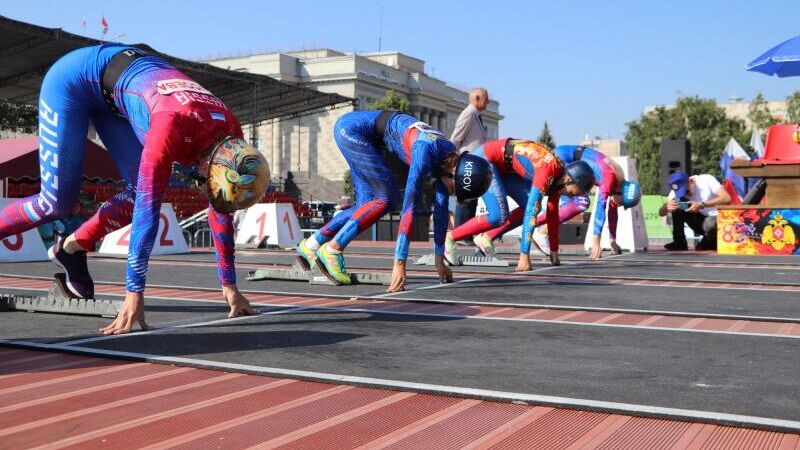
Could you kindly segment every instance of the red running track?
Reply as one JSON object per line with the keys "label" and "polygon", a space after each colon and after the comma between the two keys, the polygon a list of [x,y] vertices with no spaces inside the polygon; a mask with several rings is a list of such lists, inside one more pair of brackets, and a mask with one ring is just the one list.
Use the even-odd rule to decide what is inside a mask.
{"label": "red running track", "polygon": [[166,448],[283,449],[511,449],[751,449],[800,450],[800,435],[696,423],[448,397],[302,381],[146,363],[132,363],[75,355],[0,348],[0,449],[61,448],[162,449]]}

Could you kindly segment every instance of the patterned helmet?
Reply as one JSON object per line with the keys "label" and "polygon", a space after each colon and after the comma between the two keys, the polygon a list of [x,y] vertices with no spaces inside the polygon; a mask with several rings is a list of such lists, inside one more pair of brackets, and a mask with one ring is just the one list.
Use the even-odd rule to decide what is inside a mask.
{"label": "patterned helmet", "polygon": [[216,146],[212,153],[209,164],[206,187],[206,193],[213,208],[219,212],[228,213],[241,209],[247,208],[258,202],[263,196],[268,186],[270,178],[270,170],[267,162],[263,155],[241,138],[227,137]]}

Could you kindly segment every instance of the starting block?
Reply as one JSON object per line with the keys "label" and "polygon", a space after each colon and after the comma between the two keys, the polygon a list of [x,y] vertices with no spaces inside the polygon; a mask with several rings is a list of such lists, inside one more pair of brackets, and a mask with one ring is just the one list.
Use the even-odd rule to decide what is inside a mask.
{"label": "starting block", "polygon": [[243,243],[239,244],[235,244],[235,249],[255,249],[266,248],[267,244],[268,236],[264,236],[259,240],[257,236],[253,236]]}
{"label": "starting block", "polygon": [[13,310],[31,312],[40,312],[68,314],[107,317],[114,318],[122,308],[123,301],[75,298],[66,288],[64,273],[57,273],[53,284],[49,290],[47,296],[25,296],[6,294],[0,294],[0,310]]}
{"label": "starting block", "polygon": [[[494,267],[509,267],[509,262],[493,256],[461,255],[458,256],[460,266]],[[414,261],[414,264],[418,265],[435,266],[435,254],[429,254],[420,257]]]}
{"label": "starting block", "polygon": [[[251,281],[273,280],[290,281],[305,281],[317,285],[329,285],[331,286],[336,285],[328,279],[316,265],[307,271],[299,262],[295,262],[290,268],[277,268],[259,269],[249,272],[247,279]],[[391,281],[391,274],[379,273],[356,272],[350,272],[352,284],[367,284],[389,286]]]}

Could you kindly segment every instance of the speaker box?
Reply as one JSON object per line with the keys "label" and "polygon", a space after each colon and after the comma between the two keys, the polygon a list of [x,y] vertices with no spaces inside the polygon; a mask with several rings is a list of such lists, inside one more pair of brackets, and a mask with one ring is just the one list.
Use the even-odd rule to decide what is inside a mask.
{"label": "speaker box", "polygon": [[691,162],[690,145],[687,140],[668,140],[662,142],[660,149],[661,162],[660,171],[660,190],[662,195],[668,195],[671,189],[668,185],[669,178],[671,174],[677,171],[681,171],[691,175]]}

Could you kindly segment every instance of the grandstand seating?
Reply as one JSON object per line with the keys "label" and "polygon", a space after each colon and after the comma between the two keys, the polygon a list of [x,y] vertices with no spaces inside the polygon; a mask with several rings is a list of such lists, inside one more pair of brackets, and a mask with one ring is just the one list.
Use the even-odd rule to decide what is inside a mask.
{"label": "grandstand seating", "polygon": [[[172,204],[178,218],[188,217],[207,207],[208,203],[206,198],[202,192],[196,189],[179,187],[168,187],[164,196],[164,202]],[[99,182],[84,181],[81,192],[92,194],[98,202],[104,202],[122,189],[118,183],[112,182],[105,183]],[[300,217],[309,217],[312,213],[308,207],[281,191],[267,191],[262,199],[261,203],[288,203],[292,204],[296,214]],[[39,182],[28,182],[10,183],[8,187],[8,197],[15,198],[31,196],[39,192]]]}

